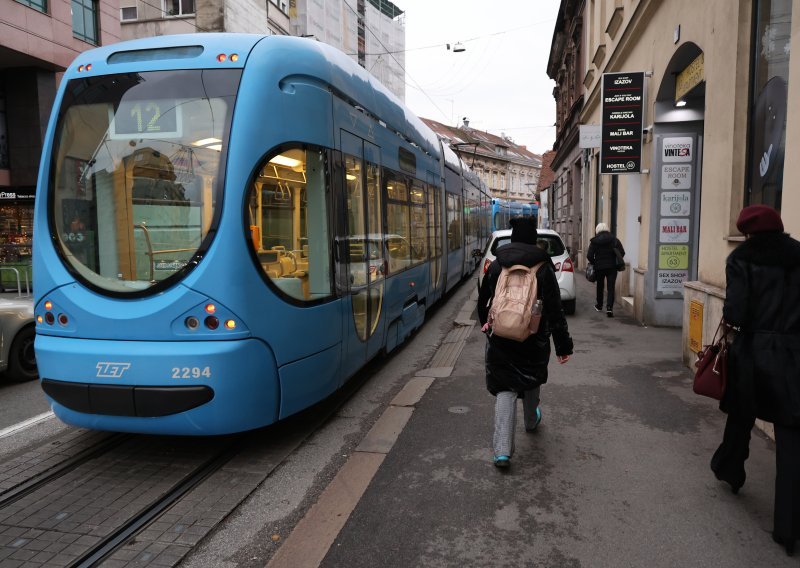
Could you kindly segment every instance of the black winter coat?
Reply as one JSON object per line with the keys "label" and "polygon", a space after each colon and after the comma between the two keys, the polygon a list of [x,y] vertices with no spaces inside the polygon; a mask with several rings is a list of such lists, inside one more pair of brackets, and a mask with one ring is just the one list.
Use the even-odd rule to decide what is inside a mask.
{"label": "black winter coat", "polygon": [[502,268],[520,264],[530,267],[544,261],[543,265],[537,270],[537,291],[543,305],[542,318],[538,332],[522,342],[495,336],[489,336],[486,354],[486,373],[487,389],[494,395],[503,391],[513,391],[519,394],[537,387],[547,382],[547,367],[550,355],[550,336],[552,335],[557,355],[568,355],[573,353],[573,344],[561,304],[559,287],[552,262],[546,252],[534,245],[513,242],[498,249],[496,260],[491,264],[484,277],[479,291],[478,314],[482,326],[487,321],[490,303]]}
{"label": "black winter coat", "polygon": [[587,253],[587,260],[594,265],[596,271],[617,270],[617,260],[615,248],[619,251],[622,257],[626,254],[620,241],[609,231],[602,231],[590,240],[590,244]]}
{"label": "black winter coat", "polygon": [[722,410],[755,417],[785,426],[800,427],[800,243],[783,233],[757,233],[735,249],[728,257],[726,269],[727,286],[723,312],[725,321],[740,329],[729,347],[729,385],[721,403]]}

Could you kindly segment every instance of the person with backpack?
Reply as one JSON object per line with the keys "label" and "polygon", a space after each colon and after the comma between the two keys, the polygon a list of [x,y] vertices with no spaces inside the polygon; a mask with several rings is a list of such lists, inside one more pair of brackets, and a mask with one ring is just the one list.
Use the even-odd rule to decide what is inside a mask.
{"label": "person with backpack", "polygon": [[[534,432],[543,417],[540,408],[540,386],[547,382],[551,334],[559,363],[566,363],[573,352],[573,343],[561,305],[560,292],[553,265],[547,252],[537,246],[536,220],[529,217],[518,217],[511,220],[512,231],[510,244],[498,248],[496,258],[489,267],[484,277],[479,291],[478,314],[482,329],[488,336],[485,359],[487,390],[496,397],[493,445],[493,462],[498,467],[507,467],[513,454],[516,417],[516,400],[522,397],[525,431]],[[527,289],[523,289],[525,281],[530,284]]]}
{"label": "person with backpack", "polygon": [[594,266],[596,277],[596,296],[595,311],[602,311],[604,286],[607,285],[607,294],[606,311],[607,317],[613,317],[613,309],[615,298],[615,285],[617,272],[625,269],[624,257],[626,253],[621,243],[609,229],[607,225],[601,222],[596,227],[596,236],[591,239],[587,254],[587,261]]}

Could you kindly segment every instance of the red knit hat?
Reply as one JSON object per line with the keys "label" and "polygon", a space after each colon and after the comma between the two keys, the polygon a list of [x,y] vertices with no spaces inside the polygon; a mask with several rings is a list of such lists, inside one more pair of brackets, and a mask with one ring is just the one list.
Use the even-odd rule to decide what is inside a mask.
{"label": "red knit hat", "polygon": [[764,205],[751,205],[744,208],[739,215],[736,225],[740,232],[744,234],[751,234],[765,232],[783,232],[784,228],[779,212],[771,207]]}

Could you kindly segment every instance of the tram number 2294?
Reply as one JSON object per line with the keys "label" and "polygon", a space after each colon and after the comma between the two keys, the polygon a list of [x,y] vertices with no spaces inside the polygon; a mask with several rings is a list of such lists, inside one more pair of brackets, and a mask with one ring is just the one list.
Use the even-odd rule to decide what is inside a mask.
{"label": "tram number 2294", "polygon": [[205,367],[172,367],[172,379],[189,379],[210,378],[212,377],[211,368],[207,366]]}

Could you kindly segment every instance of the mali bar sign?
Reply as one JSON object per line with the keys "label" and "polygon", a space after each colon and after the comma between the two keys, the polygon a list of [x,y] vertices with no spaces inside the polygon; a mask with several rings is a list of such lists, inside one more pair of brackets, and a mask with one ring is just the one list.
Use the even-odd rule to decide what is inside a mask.
{"label": "mali bar sign", "polygon": [[641,168],[642,137],[644,98],[644,72],[633,72],[629,73],[603,73],[602,84],[602,109],[601,170],[601,174],[639,173]]}

